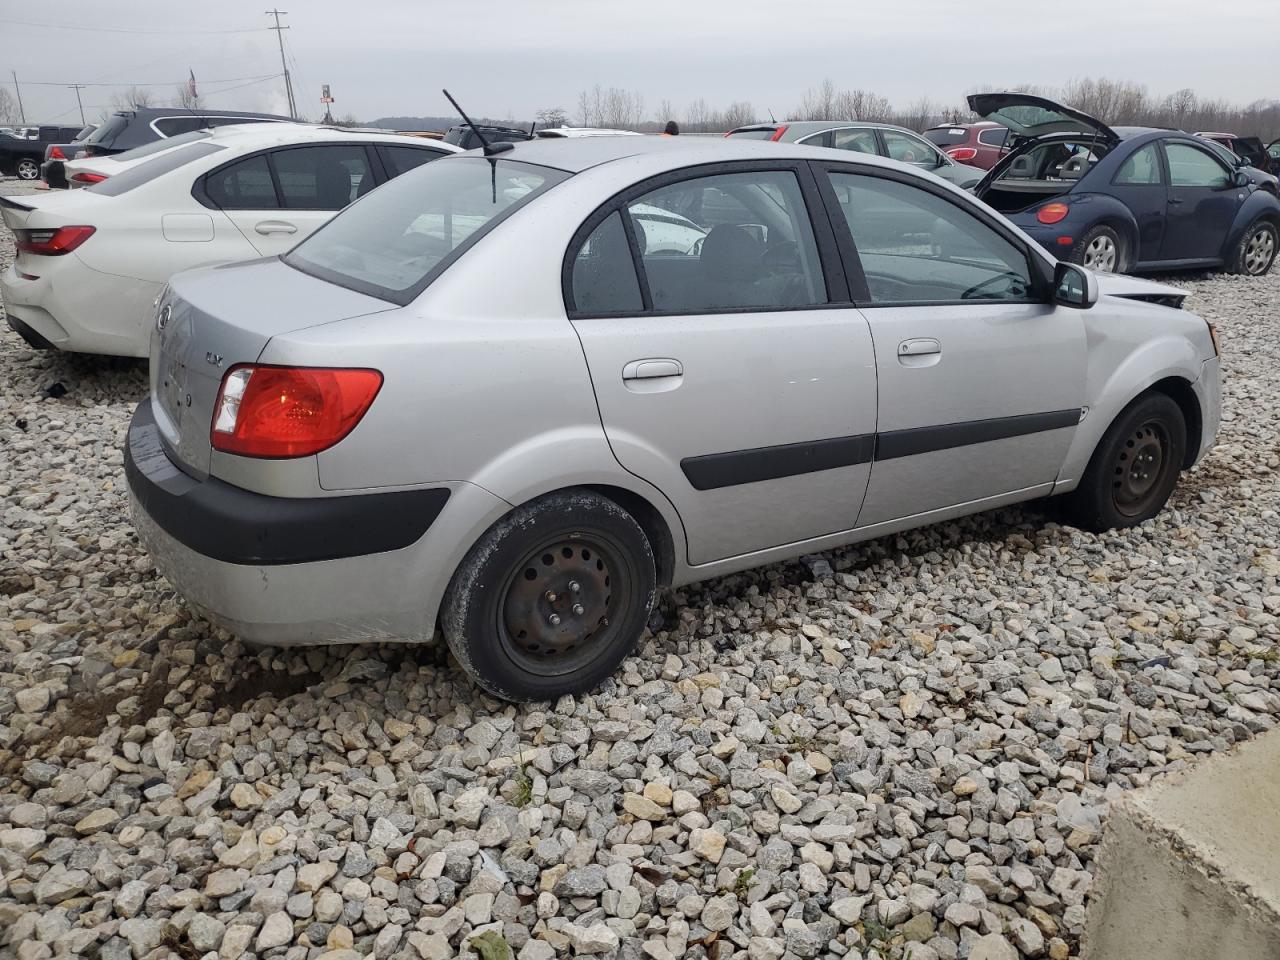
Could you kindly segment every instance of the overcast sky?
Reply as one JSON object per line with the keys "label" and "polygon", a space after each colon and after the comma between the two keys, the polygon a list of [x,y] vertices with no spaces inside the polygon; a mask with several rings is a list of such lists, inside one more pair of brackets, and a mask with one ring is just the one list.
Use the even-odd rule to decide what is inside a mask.
{"label": "overcast sky", "polygon": [[[331,83],[337,116],[437,115],[451,112],[439,91],[446,85],[468,111],[492,117],[531,117],[538,109],[559,106],[573,114],[580,91],[596,83],[641,91],[650,115],[667,99],[678,108],[701,96],[714,107],[742,99],[781,118],[826,76],[840,88],[870,89],[903,106],[924,95],[950,105],[980,86],[1057,85],[1073,77],[1098,76],[1137,81],[1159,95],[1189,85],[1202,96],[1245,102],[1280,96],[1275,45],[1280,32],[1278,0],[1240,0],[1217,6],[1198,0],[995,0],[876,2],[861,0],[491,0],[295,0],[289,3],[285,37],[300,111],[318,119],[320,83]],[[280,71],[279,51],[261,2],[175,3],[170,0],[69,0],[49,5],[0,0],[0,82],[16,69],[29,121],[78,120],[74,91],[53,83],[147,83],[166,100],[190,69],[195,72],[203,105],[282,112],[285,102],[281,80],[253,80]],[[93,86],[81,91],[90,121],[120,88]],[[69,25],[78,29],[53,29],[32,23]]]}

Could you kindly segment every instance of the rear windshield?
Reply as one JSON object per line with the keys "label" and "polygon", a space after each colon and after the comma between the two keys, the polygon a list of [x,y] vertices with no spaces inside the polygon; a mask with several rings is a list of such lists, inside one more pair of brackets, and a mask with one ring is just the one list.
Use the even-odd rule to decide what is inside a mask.
{"label": "rear windshield", "polygon": [[413,300],[426,286],[486,232],[525,203],[570,176],[566,171],[511,161],[464,157],[427,164],[396,178],[348,208],[284,257],[286,263],[329,282],[403,305]]}
{"label": "rear windshield", "polygon": [[211,132],[207,130],[197,130],[168,138],[156,140],[113,156],[111,159],[120,162],[135,160],[185,144],[207,139],[211,136]]}
{"label": "rear windshield", "polygon": [[126,129],[132,118],[132,114],[115,114],[111,116],[90,135],[85,142],[96,144],[100,143],[109,145],[121,133]]}
{"label": "rear windshield", "polygon": [[[90,192],[108,196],[115,196],[125,193],[198,159],[226,149],[221,145],[205,142],[199,142],[180,147],[85,188]],[[171,144],[172,140],[162,142]]]}
{"label": "rear windshield", "polygon": [[962,128],[939,128],[926,131],[924,137],[937,146],[944,147],[964,143],[968,138],[968,131]]}
{"label": "rear windshield", "polygon": [[744,129],[731,131],[728,136],[734,138],[767,140],[772,137],[776,132],[776,128],[756,128],[754,129]]}

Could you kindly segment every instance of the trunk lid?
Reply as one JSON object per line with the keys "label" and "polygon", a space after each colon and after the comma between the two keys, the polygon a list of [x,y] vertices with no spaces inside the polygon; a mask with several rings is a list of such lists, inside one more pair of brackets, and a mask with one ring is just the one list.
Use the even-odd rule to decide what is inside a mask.
{"label": "trunk lid", "polygon": [[271,338],[287,332],[395,308],[390,303],[319,280],[272,258],[189,271],[176,276],[158,302],[150,349],[150,383],[158,426],[171,457],[188,473],[201,479],[209,474],[211,457],[210,431],[217,396],[224,374],[235,365],[257,361]]}
{"label": "trunk lid", "polygon": [[975,94],[966,97],[969,108],[985,120],[1000,123],[1018,137],[1032,139],[1055,133],[1075,133],[1090,137],[1098,136],[1113,142],[1120,140],[1114,130],[1094,117],[1046,98],[1023,93],[1004,92]]}
{"label": "trunk lid", "polygon": [[[11,231],[49,229],[74,225],[98,226],[102,219],[94,215],[101,210],[101,205],[110,202],[109,198],[77,192],[63,191],[13,197],[0,197],[0,219]],[[42,265],[48,263],[48,258],[18,249],[15,262],[20,271],[38,276],[43,273]],[[94,236],[85,243],[90,244],[101,240],[101,236]]]}

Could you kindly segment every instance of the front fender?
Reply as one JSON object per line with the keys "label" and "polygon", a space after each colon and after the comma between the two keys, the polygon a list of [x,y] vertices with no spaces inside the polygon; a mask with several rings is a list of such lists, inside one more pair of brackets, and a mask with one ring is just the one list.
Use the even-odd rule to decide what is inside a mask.
{"label": "front fender", "polygon": [[[1127,336],[1111,337],[1089,330],[1089,361],[1086,396],[1091,399],[1088,413],[1077,429],[1054,488],[1054,493],[1067,492],[1078,485],[1101,438],[1119,415],[1132,401],[1156,383],[1169,378],[1178,378],[1193,385],[1201,374],[1205,357],[1187,333],[1175,330],[1155,336],[1135,346]],[[1108,311],[1110,315],[1133,313],[1135,321],[1181,312],[1150,304],[1134,303],[1121,310]],[[1116,316],[1111,322],[1123,326],[1126,321],[1124,316]],[[1181,315],[1203,325],[1202,321],[1190,314]]]}
{"label": "front fender", "polygon": [[1222,257],[1228,259],[1248,228],[1260,217],[1267,217],[1280,229],[1280,200],[1268,192],[1256,188],[1245,200],[1238,211],[1222,248]]}

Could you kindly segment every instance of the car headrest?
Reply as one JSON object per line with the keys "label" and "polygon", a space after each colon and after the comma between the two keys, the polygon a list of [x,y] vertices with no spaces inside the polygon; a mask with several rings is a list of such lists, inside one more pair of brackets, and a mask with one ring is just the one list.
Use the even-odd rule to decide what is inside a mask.
{"label": "car headrest", "polygon": [[1086,158],[1081,156],[1073,156],[1064,163],[1060,172],[1060,178],[1065,179],[1078,180],[1083,176],[1086,166]]}
{"label": "car headrest", "polygon": [[1033,176],[1034,172],[1034,165],[1031,155],[1023,155],[1014,159],[1011,164],[1008,176],[1012,178],[1029,178]]}
{"label": "car headrest", "polygon": [[714,227],[703,241],[700,257],[703,271],[707,276],[719,280],[749,280],[756,278],[763,253],[763,244],[755,235],[741,226],[726,224],[721,224]]}

